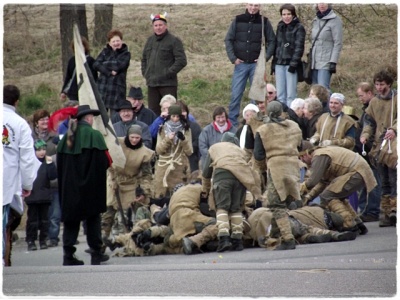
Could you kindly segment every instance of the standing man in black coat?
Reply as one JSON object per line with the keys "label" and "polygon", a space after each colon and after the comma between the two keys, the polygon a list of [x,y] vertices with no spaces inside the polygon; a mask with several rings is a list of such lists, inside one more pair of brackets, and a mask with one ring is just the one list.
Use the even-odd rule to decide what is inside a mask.
{"label": "standing man in black coat", "polygon": [[179,38],[171,34],[168,30],[166,13],[163,14],[151,15],[152,23],[154,34],[148,38],[143,51],[141,65],[141,71],[146,80],[148,88],[148,106],[158,117],[161,113],[161,109],[159,103],[163,96],[170,94],[177,98],[177,88],[178,84],[177,75],[187,64],[186,56],[182,42]]}
{"label": "standing man in black coat", "polygon": [[97,265],[109,259],[109,257],[101,253],[102,242],[101,235],[101,219],[100,214],[106,211],[106,172],[111,163],[111,159],[104,138],[100,132],[92,128],[94,116],[98,116],[101,112],[98,110],[90,109],[90,105],[80,105],[77,110],[76,119],[71,119],[70,129],[60,142],[57,148],[58,185],[61,203],[62,219],[64,223],[63,240],[63,244],[64,256],[63,265],[84,265],[83,261],[77,259],[74,254],[76,250],[75,245],[79,232],[81,220],[86,220],[87,224],[87,242],[89,246],[93,251],[91,254],[91,265]]}
{"label": "standing man in black coat", "polygon": [[[261,51],[263,28],[266,45],[266,62],[272,57],[275,47],[275,34],[269,19],[260,14],[260,3],[247,3],[245,13],[235,17],[228,30],[225,40],[225,45],[228,57],[232,64],[234,64],[234,73],[232,79],[232,93],[229,108],[229,119],[234,126],[238,127],[238,119],[241,101],[248,79],[252,83],[257,61]],[[263,19],[264,26],[262,24]]]}

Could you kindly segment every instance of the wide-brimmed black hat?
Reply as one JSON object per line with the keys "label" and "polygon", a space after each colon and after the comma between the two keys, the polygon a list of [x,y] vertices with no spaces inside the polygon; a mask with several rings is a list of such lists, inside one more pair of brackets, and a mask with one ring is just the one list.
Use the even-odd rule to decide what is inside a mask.
{"label": "wide-brimmed black hat", "polygon": [[88,114],[94,114],[92,115],[96,116],[100,115],[100,110],[95,109],[91,109],[89,105],[80,105],[79,107],[78,105],[77,115],[76,113],[76,118],[79,119]]}
{"label": "wide-brimmed black hat", "polygon": [[123,109],[130,109],[134,110],[133,109],[131,102],[130,102],[126,100],[122,100],[124,101],[120,101],[118,109],[115,110],[118,111],[118,112]]}
{"label": "wide-brimmed black hat", "polygon": [[142,91],[143,90],[139,87],[131,87],[129,92],[128,97],[141,100],[142,99],[144,98]]}

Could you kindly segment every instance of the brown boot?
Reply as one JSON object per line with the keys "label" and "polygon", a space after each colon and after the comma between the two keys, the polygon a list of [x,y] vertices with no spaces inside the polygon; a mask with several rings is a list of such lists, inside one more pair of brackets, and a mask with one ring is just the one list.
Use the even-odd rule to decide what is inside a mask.
{"label": "brown boot", "polygon": [[344,202],[338,199],[333,199],[328,202],[328,208],[329,210],[342,216],[343,220],[343,226],[345,230],[352,230],[355,228],[356,224],[354,218],[354,213],[355,215],[353,208],[349,209]]}
{"label": "brown boot", "polygon": [[281,234],[282,239],[282,243],[277,247],[276,246],[275,250],[288,250],[295,249],[296,245],[296,243],[293,235],[292,232],[291,226],[288,217],[282,217],[284,218],[277,219],[276,222]]}
{"label": "brown boot", "polygon": [[380,206],[379,223],[379,227],[386,227],[391,226],[389,216],[391,209],[390,200],[390,196],[388,195],[383,195],[381,198]]}

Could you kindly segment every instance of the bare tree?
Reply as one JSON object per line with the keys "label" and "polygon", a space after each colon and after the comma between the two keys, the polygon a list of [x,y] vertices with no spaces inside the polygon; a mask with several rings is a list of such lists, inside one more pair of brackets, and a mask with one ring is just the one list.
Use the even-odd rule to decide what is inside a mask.
{"label": "bare tree", "polygon": [[112,29],[113,15],[113,4],[95,4],[94,7],[95,12],[94,27],[94,32],[93,45],[98,47],[103,45],[108,42],[106,34]]}
{"label": "bare tree", "polygon": [[88,39],[88,32],[86,16],[86,11],[85,4],[75,4],[77,5],[69,4],[60,4],[60,31],[62,55],[62,63],[63,79],[65,75],[67,67],[68,60],[73,54],[70,48],[70,44],[73,38],[73,26],[75,22],[80,30],[80,34]]}

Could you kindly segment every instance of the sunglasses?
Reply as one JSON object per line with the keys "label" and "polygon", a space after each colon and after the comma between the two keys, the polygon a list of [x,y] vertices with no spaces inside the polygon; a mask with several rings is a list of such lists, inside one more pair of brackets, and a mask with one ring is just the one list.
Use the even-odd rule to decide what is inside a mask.
{"label": "sunglasses", "polygon": [[268,91],[267,93],[271,95],[271,94],[275,93],[273,92]]}

